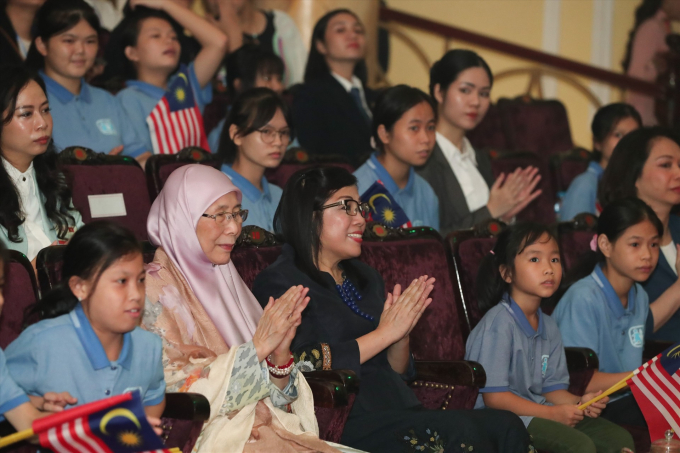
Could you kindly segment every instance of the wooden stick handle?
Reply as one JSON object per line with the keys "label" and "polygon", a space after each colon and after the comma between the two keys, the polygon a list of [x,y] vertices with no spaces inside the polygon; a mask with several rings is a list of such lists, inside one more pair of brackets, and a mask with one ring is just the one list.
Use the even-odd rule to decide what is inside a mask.
{"label": "wooden stick handle", "polygon": [[0,448],[3,448],[9,445],[31,438],[34,434],[33,429],[28,429],[23,431],[22,431],[0,438]]}
{"label": "wooden stick handle", "polygon": [[578,408],[579,410],[583,410],[592,404],[626,387],[627,385],[627,380],[633,377],[635,373],[633,372],[625,378],[621,380],[615,384],[606,391],[596,397],[585,403],[581,404]]}

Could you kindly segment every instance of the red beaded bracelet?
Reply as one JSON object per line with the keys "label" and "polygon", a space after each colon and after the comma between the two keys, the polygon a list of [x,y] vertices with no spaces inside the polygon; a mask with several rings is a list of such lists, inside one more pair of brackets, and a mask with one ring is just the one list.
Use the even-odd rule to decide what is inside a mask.
{"label": "red beaded bracelet", "polygon": [[290,360],[286,365],[280,366],[275,365],[272,361],[271,354],[266,359],[267,366],[270,374],[277,378],[280,378],[288,376],[291,373],[294,366],[294,358],[292,353],[290,353]]}

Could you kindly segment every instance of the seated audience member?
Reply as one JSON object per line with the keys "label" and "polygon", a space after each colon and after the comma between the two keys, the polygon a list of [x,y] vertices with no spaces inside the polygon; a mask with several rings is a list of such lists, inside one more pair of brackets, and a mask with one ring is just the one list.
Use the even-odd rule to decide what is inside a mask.
{"label": "seated audience member", "polygon": [[203,393],[211,402],[211,414],[195,447],[200,452],[231,451],[301,451],[338,452],[318,439],[311,390],[291,358],[290,345],[309,299],[306,287],[293,286],[275,301],[272,297],[263,311],[231,262],[231,252],[249,211],[241,209],[241,193],[224,174],[209,166],[188,165],[173,171],[152,207],[148,222],[149,238],[159,247],[152,263],[148,266],[146,307],[143,328],[162,336],[166,379],[170,391]]}
{"label": "seated audience member", "polygon": [[126,115],[114,96],[85,82],[83,77],[93,67],[97,53],[99,24],[93,9],[83,0],[47,0],[37,14],[35,24],[37,35],[26,62],[32,68],[41,69],[40,73],[45,82],[54,120],[54,144],[59,151],[70,146],[83,146],[99,152],[122,153],[136,158],[147,151]]}
{"label": "seated audience member", "polygon": [[311,154],[329,154],[344,157],[357,168],[371,153],[371,128],[372,114],[369,107],[374,97],[374,92],[365,87],[366,66],[364,60],[366,49],[365,31],[357,16],[349,10],[339,9],[327,13],[316,23],[312,35],[311,49],[305,72],[304,84],[294,90],[293,113],[295,122],[298,126],[298,138],[301,146]]}
{"label": "seated audience member", "polygon": [[251,45],[256,46],[265,51],[273,53],[282,59],[285,65],[285,73],[283,79],[284,86],[289,87],[303,81],[303,76],[307,59],[307,50],[303,42],[299,31],[293,19],[283,11],[277,10],[266,11],[257,8],[254,0],[233,0],[229,2],[219,1],[214,3],[214,8],[210,12],[224,32],[229,36],[229,52],[232,53],[240,49],[242,45]]}
{"label": "seated audience member", "polygon": [[[67,392],[59,394],[52,392],[48,392],[41,396],[28,396],[15,382],[10,375],[7,368],[5,354],[0,348],[0,421],[7,420],[18,431],[30,429],[34,420],[48,415],[52,412],[59,412],[68,404],[73,404],[77,401]],[[0,313],[4,304],[3,292],[5,284],[5,265],[8,261],[7,250],[0,241]]]}
{"label": "seated audience member", "polygon": [[0,65],[5,66],[22,64],[27,55],[33,39],[32,28],[34,17],[44,0],[4,0],[0,2]]}
{"label": "seated audience member", "polygon": [[446,53],[430,70],[430,94],[438,103],[438,117],[436,143],[431,158],[417,171],[432,187],[439,200],[440,216],[440,230],[444,234],[454,230],[469,228],[489,218],[499,218],[509,221],[539,195],[542,191],[534,190],[540,179],[537,168],[528,167],[523,170],[519,169],[508,175],[501,174],[494,182],[489,157],[475,150],[465,136],[466,132],[473,129],[481,122],[490,105],[490,92],[494,77],[487,63],[478,55],[470,50],[456,49]]}
{"label": "seated audience member", "polygon": [[165,383],[163,373],[161,340],[157,336],[138,327],[144,310],[145,274],[141,245],[132,232],[112,222],[99,221],[88,224],[76,232],[64,251],[61,282],[38,302],[33,309],[43,320],[26,328],[6,349],[7,365],[11,375],[20,387],[30,395],[42,396],[49,391],[66,390],[77,399],[77,404],[84,404],[123,393],[132,388],[139,389],[147,416],[160,417],[165,407]]}
{"label": "seated audience member", "polygon": [[354,174],[357,179],[359,193],[361,197],[377,181],[382,183],[405,213],[414,226],[429,226],[439,230],[439,205],[437,197],[428,183],[420,176],[416,174],[413,167],[423,165],[431,154],[435,141],[436,117],[436,107],[430,97],[420,90],[404,85],[399,85],[385,91],[377,98],[373,114],[373,137],[378,149]]}
{"label": "seated audience member", "polygon": [[370,452],[424,451],[426,439],[435,431],[437,439],[429,442],[431,449],[441,451],[479,451],[528,452],[529,438],[518,417],[506,412],[490,411],[425,410],[405,381],[415,378],[415,365],[409,349],[409,334],[431,301],[428,297],[433,288],[434,280],[423,275],[402,292],[400,285],[396,285],[392,293],[385,294],[384,280],[376,270],[357,260],[361,252],[361,237],[366,224],[367,205],[360,203],[355,177],[339,167],[317,167],[296,172],[287,183],[275,218],[276,232],[286,239],[282,255],[256,278],[253,292],[264,307],[271,296],[282,295],[290,285],[302,285],[309,288],[310,301],[291,346],[295,356],[318,357],[318,367],[325,369],[352,369],[361,379],[361,387],[344,429],[341,443]]}
{"label": "seated audience member", "polygon": [[588,401],[601,393],[587,393],[581,397],[568,392],[569,380],[565,354],[559,329],[555,321],[540,310],[541,301],[552,296],[559,286],[562,274],[558,244],[548,227],[531,223],[511,225],[501,233],[493,249],[483,259],[476,282],[480,309],[486,313],[471,333],[466,344],[466,359],[479,362],[487,373],[486,386],[480,390],[475,408],[492,408],[512,411],[521,417],[531,436],[536,449],[557,453],[578,452],[621,452],[624,447],[634,449],[633,439],[627,431],[607,420],[598,418],[608,401],[607,397],[583,410],[576,408],[580,403]]}
{"label": "seated audience member", "polygon": [[[670,212],[680,201],[680,141],[671,131],[658,127],[636,129],[621,139],[615,148],[600,185],[599,196],[600,202],[605,209],[610,202],[627,197],[638,197],[653,209],[662,224],[664,232],[659,242],[660,252],[658,263],[651,275],[642,285],[649,297],[649,303],[661,302],[661,305],[680,303],[680,283],[677,278],[680,267],[680,218]],[[660,330],[653,332],[651,328],[646,331],[647,338],[670,341],[680,341],[680,312],[676,312]]]}
{"label": "seated audience member", "polygon": [[[227,76],[227,86],[230,97],[233,101],[241,93],[252,88],[259,87],[269,88],[279,95],[283,93],[284,87],[282,82],[284,70],[284,63],[280,58],[271,52],[262,49],[252,44],[242,46],[226,58]],[[216,152],[219,148],[219,144],[226,118],[224,118],[209,132],[208,139],[210,149]]]}
{"label": "seated audience member", "polygon": [[[123,46],[118,50],[126,53],[129,78],[126,88],[116,95],[135,126],[138,135],[143,137],[147,148],[158,154],[173,154],[188,146],[197,146],[208,150],[209,146],[203,124],[202,110],[212,98],[212,79],[226,51],[227,37],[218,28],[175,2],[152,0],[129,0],[136,9],[121,22]],[[189,67],[181,65],[178,70],[180,46],[172,21],[174,20],[193,34],[203,47]]]}
{"label": "seated audience member", "polygon": [[597,200],[598,185],[604,171],[608,164],[614,149],[619,140],[628,133],[642,126],[642,120],[636,110],[630,105],[623,103],[613,103],[600,108],[595,115],[591,124],[591,128],[593,136],[593,146],[592,159],[586,171],[575,178],[570,185],[562,201],[560,212],[560,217],[563,221],[572,220],[578,213],[588,212],[595,215],[599,215],[601,208]]}
{"label": "seated audience member", "polygon": [[10,248],[22,253],[35,263],[35,258],[40,250],[54,243],[67,241],[73,234],[75,230],[83,225],[80,213],[73,208],[71,201],[71,190],[57,163],[57,155],[51,141],[53,122],[43,80],[23,67],[8,67],[0,72],[0,109],[2,113],[2,122],[0,126],[0,201],[0,241]]}
{"label": "seated audience member", "polygon": [[220,141],[219,156],[223,163],[221,170],[228,176],[243,195],[241,207],[249,212],[248,218],[243,225],[256,225],[273,232],[273,218],[282,193],[281,188],[268,182],[264,175],[266,169],[279,167],[292,136],[289,108],[279,95],[267,88],[254,88],[241,94],[235,101],[230,112]]}
{"label": "seated audience member", "polygon": [[[657,331],[680,307],[680,300],[661,299],[650,304],[647,294],[639,283],[648,279],[656,266],[659,254],[659,242],[663,234],[663,227],[653,210],[638,198],[624,198],[607,204],[598,221],[598,233],[591,246],[594,250],[592,261],[583,271],[592,270],[591,274],[573,284],[561,299],[552,315],[560,328],[565,346],[586,347],[595,351],[599,359],[599,370],[595,372],[586,391],[606,390],[627,376],[643,363],[645,330]],[[630,392],[625,396],[612,400],[601,416],[619,424],[646,426],[644,418]]]}

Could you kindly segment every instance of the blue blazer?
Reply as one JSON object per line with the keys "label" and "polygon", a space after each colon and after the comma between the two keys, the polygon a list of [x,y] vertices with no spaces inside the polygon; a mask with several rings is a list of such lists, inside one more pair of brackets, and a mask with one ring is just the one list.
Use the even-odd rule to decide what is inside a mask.
{"label": "blue blazer", "polygon": [[[656,268],[647,281],[642,285],[649,297],[650,304],[653,302],[671,286],[678,278],[671,266],[675,266],[675,263],[668,263],[663,253],[659,253],[659,260]],[[680,310],[678,310],[661,329],[654,333],[649,329],[645,338],[657,340],[671,341],[675,342],[680,341]],[[673,240],[675,244],[680,244],[680,217],[671,214],[669,221],[669,229]]]}
{"label": "blue blazer", "polygon": [[[28,251],[28,243],[25,228],[22,223],[18,228],[18,234],[22,242],[13,242],[9,240],[7,230],[2,226],[0,226],[0,240],[11,250],[15,250],[26,255]],[[35,187],[36,193],[40,193],[41,200],[40,207],[42,220],[43,230],[49,239],[53,242],[58,239],[55,225],[51,221],[47,216],[44,206],[46,200],[44,196],[39,190],[37,185],[37,181],[35,181]],[[84,225],[81,215],[71,204],[71,214],[75,219],[74,230],[76,230]],[[70,239],[70,234],[66,239]]]}

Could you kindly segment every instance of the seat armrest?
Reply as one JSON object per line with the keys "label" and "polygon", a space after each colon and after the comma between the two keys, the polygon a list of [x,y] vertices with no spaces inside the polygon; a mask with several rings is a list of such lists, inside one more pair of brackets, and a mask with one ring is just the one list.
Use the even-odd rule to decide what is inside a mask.
{"label": "seat armrest", "polygon": [[164,418],[171,418],[183,420],[206,421],[210,418],[210,404],[206,397],[200,394],[194,393],[189,393],[180,392],[176,393],[166,393],[166,406],[162,416]]}
{"label": "seat armrest", "polygon": [[303,374],[307,380],[311,379],[324,380],[331,380],[340,381],[343,385],[348,393],[357,393],[359,389],[359,380],[354,371],[350,370],[336,369],[338,370],[320,370],[308,372],[304,372]]}
{"label": "seat armrest", "polygon": [[586,370],[597,370],[599,367],[599,360],[596,353],[592,349],[577,347],[565,347],[565,352],[568,369],[570,373]]}
{"label": "seat armrest", "polygon": [[480,387],[484,387],[486,383],[486,374],[484,368],[478,362],[468,361],[421,361],[415,360],[417,380],[428,381],[451,385],[462,385]]}
{"label": "seat armrest", "polygon": [[308,383],[312,391],[315,407],[328,408],[338,408],[347,406],[349,399],[347,391],[342,381],[336,379],[326,378],[321,378],[309,377],[305,374]]}

